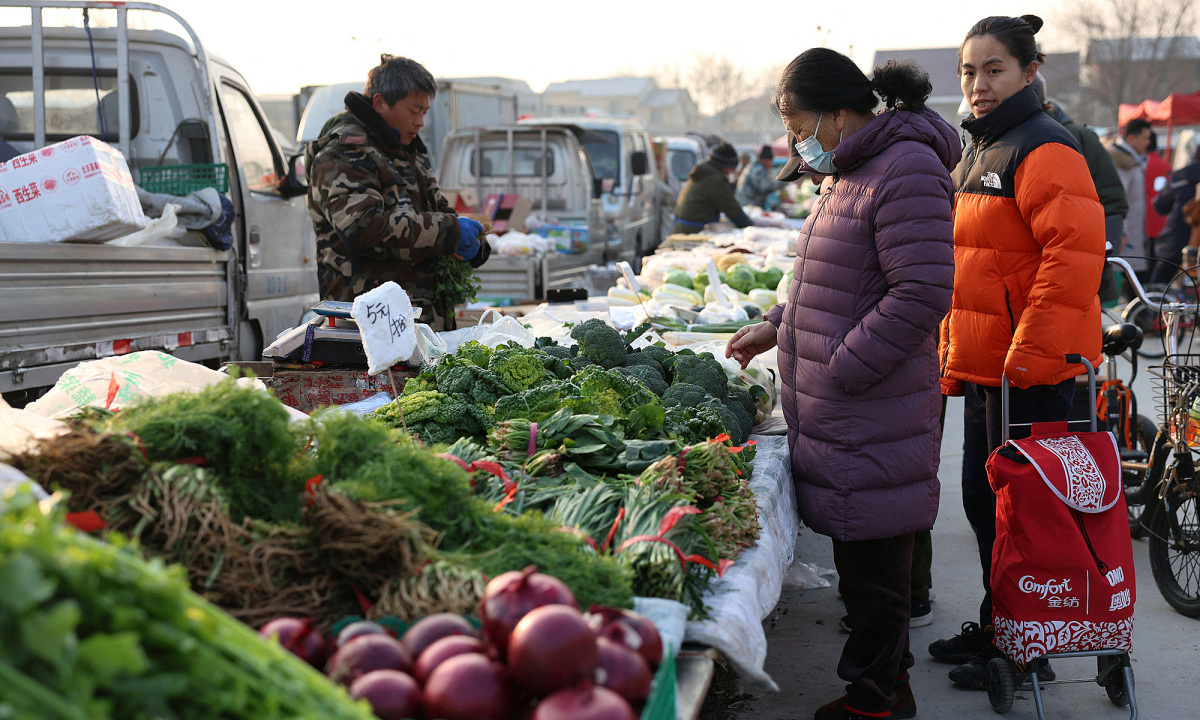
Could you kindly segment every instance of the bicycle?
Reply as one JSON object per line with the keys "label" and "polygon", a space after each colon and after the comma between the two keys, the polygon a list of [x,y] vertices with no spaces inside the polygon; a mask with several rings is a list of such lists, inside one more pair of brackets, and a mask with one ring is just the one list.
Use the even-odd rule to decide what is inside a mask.
{"label": "bicycle", "polygon": [[[1187,617],[1200,617],[1200,508],[1197,504],[1200,488],[1193,453],[1200,451],[1200,354],[1179,353],[1181,320],[1188,319],[1194,324],[1197,313],[1196,306],[1172,300],[1161,304],[1164,346],[1164,362],[1149,369],[1158,380],[1156,397],[1157,411],[1162,420],[1148,454],[1145,472],[1139,485],[1125,487],[1126,502],[1144,506],[1140,523],[1147,536],[1151,570],[1157,587],[1169,606]],[[1153,302],[1131,271],[1128,279],[1138,295],[1148,306]],[[1121,258],[1109,258],[1110,262],[1129,267]]]}
{"label": "bicycle", "polygon": [[[1196,305],[1199,299],[1195,272],[1196,256],[1192,248],[1186,248],[1183,254],[1183,265],[1172,265],[1179,270],[1167,285],[1152,285],[1148,288],[1140,285],[1135,274],[1124,264],[1126,282],[1136,289],[1135,296],[1124,305],[1120,314],[1121,321],[1134,324],[1143,330],[1145,341],[1135,353],[1149,359],[1157,359],[1167,356],[1168,341],[1162,308],[1172,303]],[[1183,336],[1193,333],[1195,329],[1195,315],[1180,316],[1170,339],[1177,347],[1182,344]]]}

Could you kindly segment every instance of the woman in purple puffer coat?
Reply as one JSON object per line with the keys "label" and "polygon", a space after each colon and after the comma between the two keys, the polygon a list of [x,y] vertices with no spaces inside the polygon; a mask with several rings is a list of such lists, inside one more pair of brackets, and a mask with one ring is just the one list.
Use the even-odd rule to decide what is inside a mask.
{"label": "woman in purple puffer coat", "polygon": [[[931,90],[927,75],[914,65],[887,63],[869,80],[848,57],[826,48],[813,48],[795,58],[782,75],[774,100],[795,145],[795,155],[778,177],[790,181],[807,172],[822,179],[820,198],[800,236],[788,301],[767,313],[765,322],[745,327],[730,340],[726,353],[742,363],[778,344],[784,414],[787,422],[798,506],[805,525],[833,539],[835,564],[851,630],[838,666],[838,675],[848,682],[846,695],[815,711],[816,720],[913,717],[916,711],[907,671],[914,661],[908,647],[910,575],[914,533],[932,528],[938,507],[941,400],[935,331],[950,306],[953,282],[952,170],[959,161],[962,147],[956,132],[924,103]],[[877,93],[887,106],[876,116]]]}

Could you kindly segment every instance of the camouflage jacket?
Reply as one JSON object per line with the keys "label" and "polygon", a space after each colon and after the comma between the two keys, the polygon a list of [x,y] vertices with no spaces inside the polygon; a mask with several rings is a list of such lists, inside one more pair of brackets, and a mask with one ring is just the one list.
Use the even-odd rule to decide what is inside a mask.
{"label": "camouflage jacket", "polygon": [[[307,203],[316,233],[318,252],[317,269],[322,299],[347,301],[390,280],[404,288],[415,306],[423,307],[421,319],[436,330],[452,329],[453,319],[438,317],[434,295],[434,263],[438,257],[455,253],[460,239],[457,216],[438,188],[426,149],[419,136],[405,148],[363,95],[352,91],[346,97],[346,110],[327,122],[318,139],[308,144],[305,154],[308,183]],[[470,264],[479,267],[491,252],[485,241],[478,256]]]}

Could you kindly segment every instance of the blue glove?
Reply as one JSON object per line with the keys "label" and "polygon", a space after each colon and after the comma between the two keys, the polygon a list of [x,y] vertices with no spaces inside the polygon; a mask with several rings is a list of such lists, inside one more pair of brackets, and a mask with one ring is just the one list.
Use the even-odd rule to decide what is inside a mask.
{"label": "blue glove", "polygon": [[458,222],[460,233],[460,241],[457,250],[457,254],[462,257],[464,261],[470,261],[477,255],[481,247],[479,234],[482,230],[482,223],[470,218],[459,217]]}

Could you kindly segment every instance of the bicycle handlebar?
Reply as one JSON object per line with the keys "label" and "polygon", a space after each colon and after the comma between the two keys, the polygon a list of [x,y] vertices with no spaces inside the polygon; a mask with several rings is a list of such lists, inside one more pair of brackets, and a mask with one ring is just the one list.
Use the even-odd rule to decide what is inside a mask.
{"label": "bicycle handlebar", "polygon": [[1105,261],[1124,270],[1125,278],[1134,289],[1138,297],[1150,307],[1154,307],[1163,310],[1181,311],[1188,307],[1187,303],[1175,301],[1166,302],[1164,296],[1154,300],[1149,297],[1134,271],[1125,259],[1117,256],[1108,256]]}

